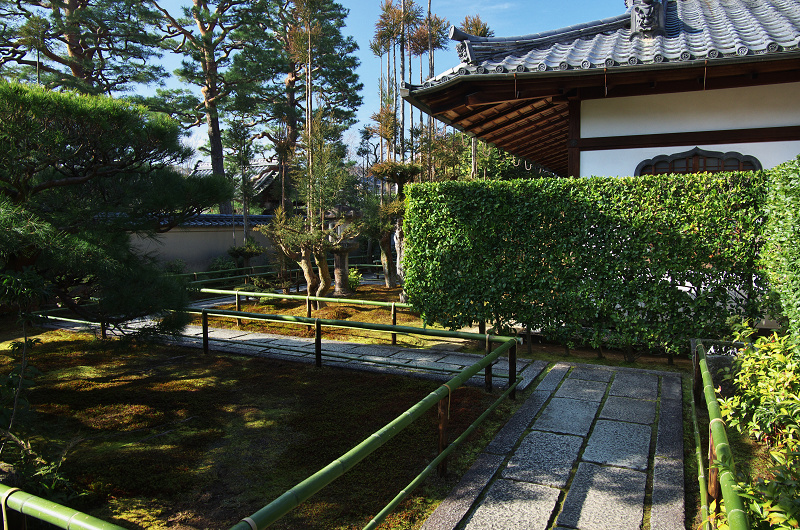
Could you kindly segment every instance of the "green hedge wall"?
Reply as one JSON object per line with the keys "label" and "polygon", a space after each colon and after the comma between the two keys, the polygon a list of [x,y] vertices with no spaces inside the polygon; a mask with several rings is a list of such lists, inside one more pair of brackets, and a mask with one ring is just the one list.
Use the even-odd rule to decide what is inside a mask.
{"label": "green hedge wall", "polygon": [[770,170],[767,205],[766,210],[768,217],[765,230],[766,240],[762,254],[764,269],[770,285],[778,296],[785,316],[788,320],[788,330],[793,336],[796,342],[800,342],[800,157]]}
{"label": "green hedge wall", "polygon": [[416,184],[410,187],[404,229],[406,236],[406,292],[426,322],[457,328],[485,320],[500,328],[516,322],[541,331],[548,337],[568,343],[584,341],[596,346],[604,343],[618,346],[641,345],[675,351],[685,346],[687,336],[713,337],[729,329],[728,317],[756,318],[762,289],[756,259],[763,235],[764,173],[731,173],[727,174],[620,178],[548,179],[503,182],[487,181]]}

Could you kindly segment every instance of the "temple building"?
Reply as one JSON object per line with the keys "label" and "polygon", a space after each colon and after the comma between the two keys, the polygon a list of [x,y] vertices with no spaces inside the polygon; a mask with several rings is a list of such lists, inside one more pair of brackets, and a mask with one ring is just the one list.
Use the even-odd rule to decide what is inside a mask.
{"label": "temple building", "polygon": [[562,176],[613,176],[770,168],[800,154],[800,0],[627,0],[627,11],[619,16],[526,36],[501,38],[472,36],[451,27],[450,38],[456,41],[460,64],[418,86],[405,84],[400,93],[414,106],[457,129]]}

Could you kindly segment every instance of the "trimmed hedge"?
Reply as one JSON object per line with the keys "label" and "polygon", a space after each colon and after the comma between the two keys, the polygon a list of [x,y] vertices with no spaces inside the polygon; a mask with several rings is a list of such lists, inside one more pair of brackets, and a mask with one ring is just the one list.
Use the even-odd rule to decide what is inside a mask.
{"label": "trimmed hedge", "polygon": [[765,231],[766,240],[762,257],[765,272],[771,288],[776,292],[780,300],[784,315],[788,320],[788,330],[796,342],[800,343],[800,157],[770,170],[768,198],[766,209],[768,216]]}
{"label": "trimmed hedge", "polygon": [[458,328],[486,320],[499,329],[517,322],[567,344],[579,341],[617,346],[644,345],[674,352],[687,346],[686,337],[715,337],[729,330],[728,318],[756,318],[763,290],[756,259],[762,239],[765,178],[763,172],[622,178],[546,179],[504,182],[488,181],[414,184],[410,187],[404,229],[406,236],[406,289],[410,301],[427,322]]}

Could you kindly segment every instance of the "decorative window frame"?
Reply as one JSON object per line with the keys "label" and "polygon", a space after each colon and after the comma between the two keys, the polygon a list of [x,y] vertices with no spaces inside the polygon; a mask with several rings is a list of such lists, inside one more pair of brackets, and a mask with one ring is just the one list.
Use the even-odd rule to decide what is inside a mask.
{"label": "decorative window frame", "polygon": [[684,158],[688,158],[696,156],[707,158],[716,158],[722,160],[723,168],[725,159],[734,159],[739,161],[740,165],[745,162],[749,162],[756,171],[763,169],[761,162],[756,157],[749,155],[744,155],[738,152],[730,151],[732,152],[710,151],[696,147],[694,149],[687,151],[670,155],[659,155],[650,159],[640,162],[635,169],[634,176],[640,176],[642,169],[648,166],[654,166],[659,163],[666,162],[671,165],[673,161]]}

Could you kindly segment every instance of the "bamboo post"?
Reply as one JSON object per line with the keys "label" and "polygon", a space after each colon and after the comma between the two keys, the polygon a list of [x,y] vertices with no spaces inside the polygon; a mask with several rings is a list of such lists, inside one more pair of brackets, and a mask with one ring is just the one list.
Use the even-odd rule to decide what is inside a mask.
{"label": "bamboo post", "polygon": [[[515,382],[517,377],[516,372],[518,342],[514,342],[516,343],[509,349],[509,355],[508,364],[509,362],[508,383],[510,388]],[[510,400],[516,400],[516,387],[513,387],[510,395]]]}
{"label": "bamboo post", "polygon": [[716,446],[713,438],[713,434],[709,427],[708,474],[708,484],[707,488],[709,500],[714,501],[714,512],[715,514],[719,513],[719,506],[722,495],[719,477],[719,468],[715,462],[717,461]]}
{"label": "bamboo post", "polygon": [[[438,403],[438,418],[439,422],[438,427],[438,453],[440,454],[445,451],[448,445],[448,427],[449,419],[450,397],[450,392],[447,397],[441,399]],[[446,476],[447,472],[447,460],[445,457],[437,467],[437,472],[440,477]]]}
{"label": "bamboo post", "polygon": [[[490,393],[493,389],[493,382],[492,363],[490,363],[484,368],[485,384],[485,391]],[[490,336],[486,333],[485,344],[485,355],[489,355],[491,352],[491,347]]]}
{"label": "bamboo post", "polygon": [[315,322],[315,363],[318,368],[322,366],[321,345],[321,334],[322,336],[321,328],[321,324],[318,318]]}
{"label": "bamboo post", "polygon": [[203,346],[203,353],[208,355],[209,351],[208,325],[208,314],[206,309],[202,309],[202,324]]}
{"label": "bamboo post", "polygon": [[[237,291],[235,295],[235,303],[236,311],[239,312],[242,310],[241,304],[241,300],[239,292]],[[237,328],[241,328],[242,324],[242,319],[240,318],[236,318],[237,324]]]}
{"label": "bamboo post", "polygon": [[526,330],[526,334],[527,352],[529,356],[532,356],[532,336],[531,331],[529,327],[527,327]]}
{"label": "bamboo post", "polygon": [[[394,302],[391,305],[391,312],[392,326],[396,326],[397,324],[397,317],[396,306]],[[396,345],[397,343],[397,336],[396,332],[391,334],[392,345]]]}
{"label": "bamboo post", "polygon": [[[311,305],[310,294],[307,293],[306,302],[306,318],[311,318]],[[311,332],[311,326],[309,325],[307,329]]]}
{"label": "bamboo post", "polygon": [[698,349],[701,346],[697,344],[697,340],[692,338],[690,342],[691,348],[693,367],[693,394],[696,403],[700,403],[703,396],[702,387],[702,377],[699,358]]}

